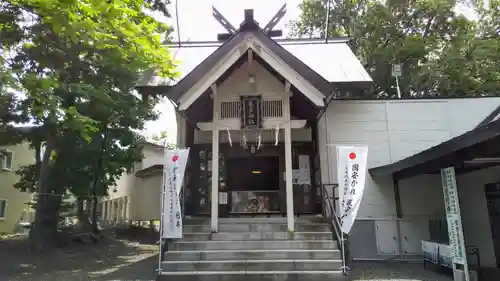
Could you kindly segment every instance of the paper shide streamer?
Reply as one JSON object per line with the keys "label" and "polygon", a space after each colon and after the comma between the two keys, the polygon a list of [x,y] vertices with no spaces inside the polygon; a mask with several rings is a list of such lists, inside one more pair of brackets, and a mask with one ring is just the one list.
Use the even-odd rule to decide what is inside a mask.
{"label": "paper shide streamer", "polygon": [[279,138],[279,125],[276,125],[275,132],[275,146],[279,145],[278,144]]}
{"label": "paper shide streamer", "polygon": [[258,151],[261,147],[261,142],[262,138],[261,133],[262,133],[260,130],[257,138],[257,149]]}
{"label": "paper shide streamer", "polygon": [[227,134],[228,136],[228,141],[231,148],[232,146],[232,141],[230,131],[228,127],[226,127]]}

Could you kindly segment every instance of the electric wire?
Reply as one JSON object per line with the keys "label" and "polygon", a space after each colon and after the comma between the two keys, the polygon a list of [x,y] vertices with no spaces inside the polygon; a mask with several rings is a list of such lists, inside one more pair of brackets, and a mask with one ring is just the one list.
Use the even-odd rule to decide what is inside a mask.
{"label": "electric wire", "polygon": [[174,60],[176,56],[178,51],[181,47],[181,41],[180,26],[179,19],[178,4],[178,0],[176,0],[175,3],[175,15],[176,19],[177,35],[179,43],[179,48],[174,55]]}
{"label": "electric wire", "polygon": [[329,20],[330,4],[330,0],[326,0],[327,4],[326,5],[326,11],[325,28],[325,43],[329,43],[328,42],[329,37],[328,39],[329,24]]}

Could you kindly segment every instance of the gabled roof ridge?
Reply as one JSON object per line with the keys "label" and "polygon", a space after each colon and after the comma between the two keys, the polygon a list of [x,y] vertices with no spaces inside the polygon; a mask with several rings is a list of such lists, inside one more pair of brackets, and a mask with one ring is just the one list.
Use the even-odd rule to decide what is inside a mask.
{"label": "gabled roof ridge", "polygon": [[260,27],[249,31],[241,31],[240,29],[225,42],[213,52],[204,60],[178,82],[170,88],[169,98],[178,103],[180,97],[199,81],[199,76],[204,75],[214,67],[224,55],[246,39],[248,34],[252,34],[257,39],[293,69],[326,96],[335,88],[324,78],[274,40],[264,33]]}
{"label": "gabled roof ridge", "polygon": [[[270,44],[275,46],[282,52],[277,52],[274,50],[272,50],[272,46],[268,46],[274,53],[278,54],[283,61],[294,69],[297,73],[305,78],[312,78],[316,81],[310,81],[315,87],[319,86],[318,90],[326,96],[324,97],[329,96],[330,92],[333,91],[333,88],[329,81],[327,81],[324,77],[319,74],[290,52],[283,47],[283,46],[261,31],[255,35],[262,41],[259,35],[263,37],[263,39],[269,40]],[[292,66],[293,64],[297,64],[302,67],[306,71],[308,75],[301,74],[298,67],[297,68]],[[292,59],[292,62],[286,61],[288,60],[282,56],[288,56],[288,58]],[[316,85],[319,83],[320,85]],[[313,77],[309,76],[312,75]]]}
{"label": "gabled roof ridge", "polygon": [[[174,85],[170,88],[171,92],[170,98],[176,103],[185,91],[186,92],[196,83],[198,79],[194,79],[193,76],[203,75],[212,69],[212,68],[227,52],[232,49],[236,46],[243,41],[247,32],[237,32],[232,36],[225,42],[215,50],[206,58]],[[191,80],[197,80],[195,81],[189,81]]]}

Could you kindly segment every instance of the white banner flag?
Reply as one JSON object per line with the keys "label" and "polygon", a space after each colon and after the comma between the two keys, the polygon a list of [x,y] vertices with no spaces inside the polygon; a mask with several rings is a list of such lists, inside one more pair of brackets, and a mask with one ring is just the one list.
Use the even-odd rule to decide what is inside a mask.
{"label": "white banner flag", "polygon": [[182,238],[182,213],[180,202],[180,195],[190,148],[184,149],[165,150],[164,169],[164,176],[163,181],[164,185],[163,190],[163,199],[162,230],[162,238]]}
{"label": "white banner flag", "polygon": [[339,202],[340,207],[338,213],[342,232],[348,234],[350,231],[357,215],[361,202],[366,180],[367,159],[368,147],[364,146],[349,147],[343,146],[337,146],[337,175],[339,187]]}

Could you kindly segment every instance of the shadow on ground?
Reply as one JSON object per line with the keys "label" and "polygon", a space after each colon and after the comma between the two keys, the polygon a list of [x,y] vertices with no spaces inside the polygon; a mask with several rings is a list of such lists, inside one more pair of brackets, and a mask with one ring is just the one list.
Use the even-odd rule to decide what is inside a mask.
{"label": "shadow on ground", "polygon": [[[0,280],[11,281],[31,280],[44,281],[75,281],[94,280],[98,281],[117,280],[154,280],[155,275],[154,271],[157,259],[157,245],[143,242],[126,239],[127,233],[122,232],[117,236],[114,231],[105,234],[104,238],[97,244],[81,244],[73,243],[66,247],[43,253],[30,253],[26,239],[5,240],[0,242]],[[146,240],[152,240],[146,236]]]}
{"label": "shadow on ground", "polygon": [[159,239],[159,232],[155,230],[149,228],[132,226],[132,227],[127,226],[123,227],[117,228],[113,230],[115,237],[119,239],[125,239],[128,241],[133,241],[142,244],[155,244]]}
{"label": "shadow on ground", "polygon": [[[155,280],[155,274],[154,270],[157,266],[157,249],[156,242],[158,235],[149,229],[115,229],[104,233],[104,238],[97,244],[78,244],[74,243],[65,248],[55,250],[49,253],[30,253],[26,240],[20,239],[4,240],[0,241],[0,281],[120,281]],[[351,281],[448,281],[453,280],[445,275],[436,273],[431,270],[424,270],[422,264],[414,264],[390,262],[356,262],[352,264],[352,270]]]}

